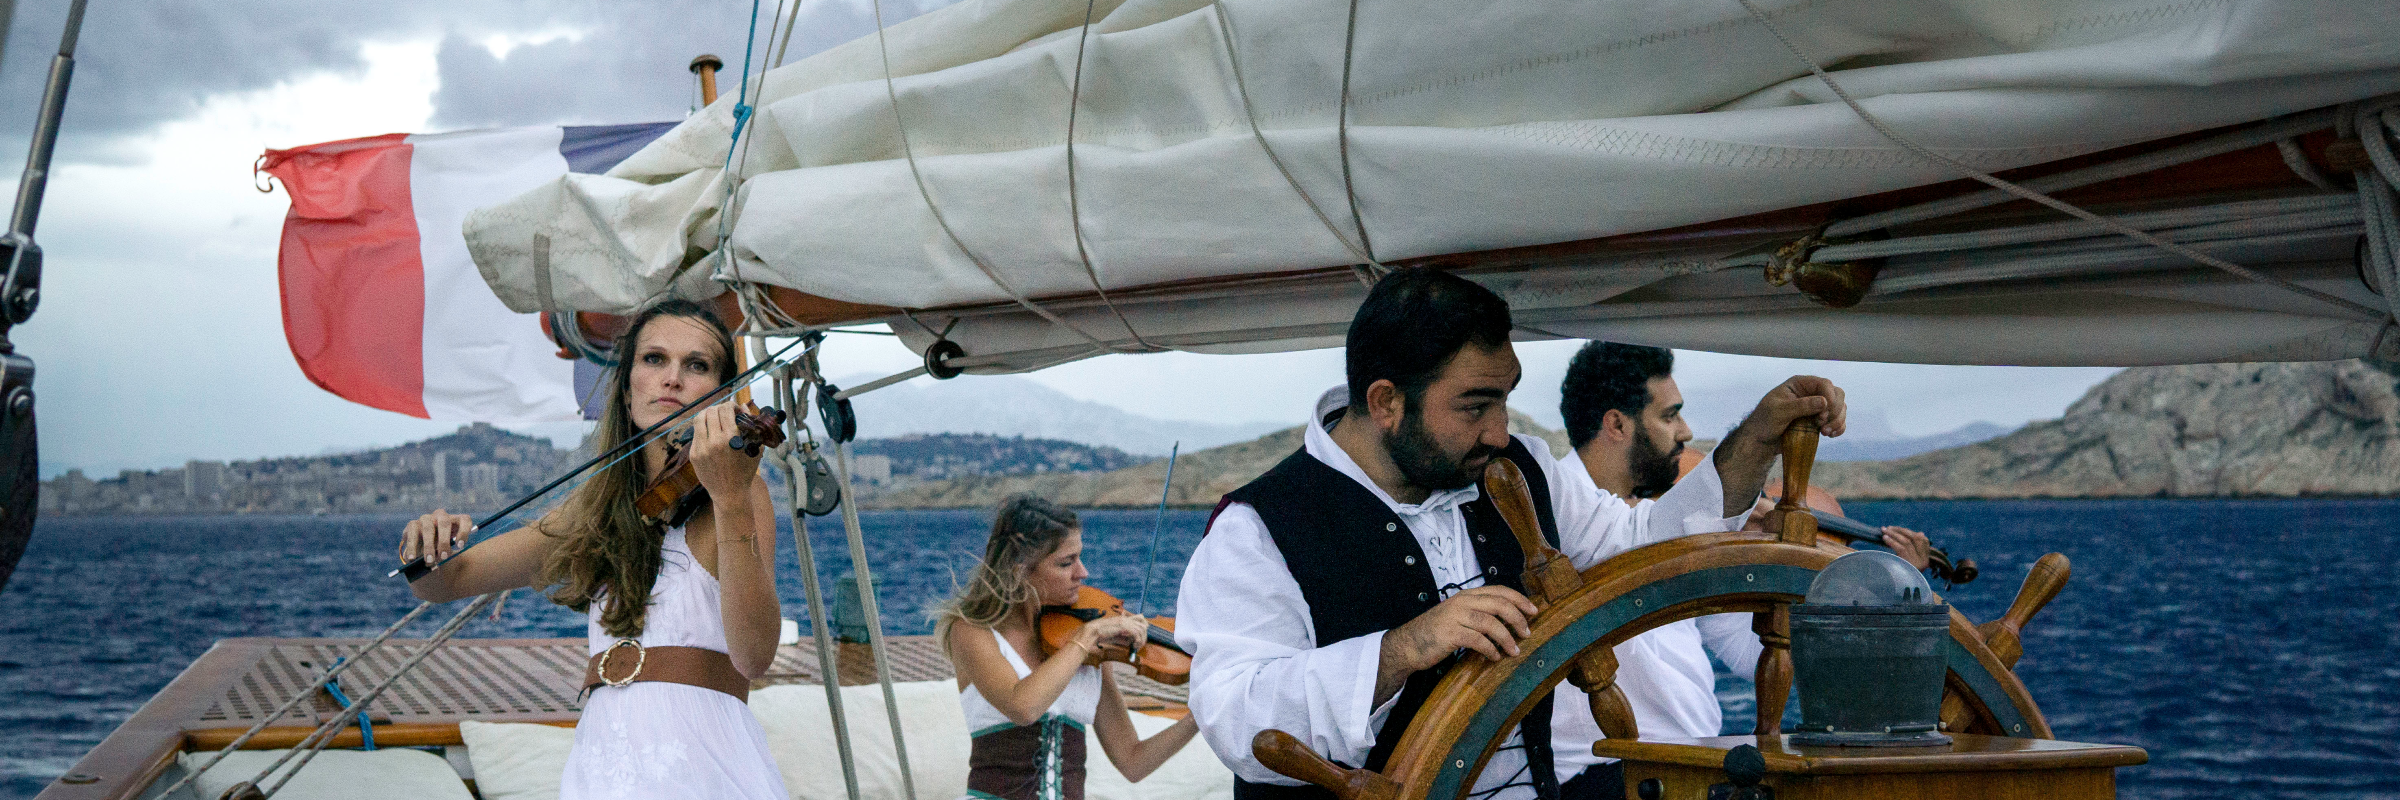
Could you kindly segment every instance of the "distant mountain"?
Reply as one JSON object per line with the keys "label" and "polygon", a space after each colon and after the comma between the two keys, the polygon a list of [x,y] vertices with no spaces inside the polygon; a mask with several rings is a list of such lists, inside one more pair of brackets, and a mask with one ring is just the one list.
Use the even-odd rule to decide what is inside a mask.
{"label": "distant mountain", "polygon": [[[1031,380],[1014,376],[966,376],[946,381],[913,380],[854,398],[861,438],[893,438],[911,434],[974,433],[1058,440],[1112,448],[1136,455],[1165,456],[1179,440],[1185,452],[1252,439],[1283,426],[1268,422],[1214,422],[1156,419],[1093,402],[1076,399]],[[841,385],[856,385],[872,377],[855,376]]]}
{"label": "distant mountain", "polygon": [[[1167,465],[1164,458],[1103,473],[1069,472],[975,475],[899,488],[862,499],[862,506],[882,508],[989,508],[1009,494],[1028,491],[1073,507],[1142,507],[1158,503]],[[1173,486],[1166,497],[1171,506],[1212,507],[1222,496],[1255,478],[1301,447],[1302,430],[1295,425],[1255,439],[1195,452],[1187,448],[1176,461]],[[1521,413],[1511,412],[1510,430],[1543,438],[1557,454],[1565,452],[1565,435],[1544,427]]]}
{"label": "distant mountain", "polygon": [[881,457],[888,460],[888,477],[883,480],[938,480],[967,475],[1062,472],[1094,472],[1118,469],[1157,459],[1129,454],[1119,449],[1058,440],[984,434],[908,434],[901,437],[857,440],[852,447],[856,458]]}
{"label": "distant mountain", "polygon": [[1819,461],[1880,461],[1904,458],[1927,452],[1981,442],[2009,433],[2009,429],[1990,422],[1978,421],[1947,432],[1917,437],[1901,437],[1887,433],[1878,437],[1869,431],[1854,429],[1845,436],[1822,440],[1818,456]]}
{"label": "distant mountain", "polygon": [[1891,461],[1824,464],[1815,471],[1816,480],[1841,498],[2063,497],[2400,495],[2400,366],[2352,362],[2213,364],[2127,369],[2093,388],[2059,419],[2036,422],[2001,438]]}

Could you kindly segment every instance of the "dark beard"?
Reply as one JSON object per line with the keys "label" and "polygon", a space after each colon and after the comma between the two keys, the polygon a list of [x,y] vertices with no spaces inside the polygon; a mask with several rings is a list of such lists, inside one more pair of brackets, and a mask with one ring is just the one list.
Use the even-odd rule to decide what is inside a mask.
{"label": "dark beard", "polygon": [[1456,490],[1472,485],[1480,478],[1482,469],[1498,450],[1479,443],[1461,459],[1454,461],[1447,456],[1422,424],[1421,416],[1412,409],[1405,417],[1398,431],[1385,437],[1384,445],[1404,478],[1411,486],[1433,492]]}
{"label": "dark beard", "polygon": [[1629,455],[1629,470],[1634,480],[1632,495],[1638,499],[1657,498],[1671,488],[1679,477],[1679,456],[1683,449],[1682,442],[1675,442],[1673,448],[1662,452],[1644,429],[1637,428],[1637,434]]}

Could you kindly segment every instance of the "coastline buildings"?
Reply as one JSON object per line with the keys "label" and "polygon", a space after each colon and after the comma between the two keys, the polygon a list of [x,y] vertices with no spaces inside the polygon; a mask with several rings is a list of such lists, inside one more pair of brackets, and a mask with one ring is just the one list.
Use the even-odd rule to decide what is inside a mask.
{"label": "coastline buildings", "polygon": [[462,427],[455,433],[393,448],[333,455],[226,462],[193,460],[180,468],[123,471],[115,477],[94,480],[77,469],[43,483],[39,513],[66,515],[265,513],[298,514],[355,513],[419,513],[439,507],[456,511],[495,509],[553,477],[574,451],[555,448],[550,442],[477,423]]}

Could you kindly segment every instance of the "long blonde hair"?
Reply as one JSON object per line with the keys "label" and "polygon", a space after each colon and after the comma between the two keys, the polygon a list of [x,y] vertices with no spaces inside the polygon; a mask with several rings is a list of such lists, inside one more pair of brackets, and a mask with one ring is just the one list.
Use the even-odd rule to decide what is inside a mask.
{"label": "long blonde hair", "polygon": [[1081,527],[1075,512],[1034,495],[1022,493],[1009,496],[999,506],[983,557],[954,596],[933,611],[939,646],[946,652],[952,627],[959,621],[990,628],[1027,605],[1039,602],[1039,592],[1026,577],[1026,567],[1054,552],[1067,536]]}
{"label": "long blonde hair", "polygon": [[[543,533],[561,539],[541,568],[537,585],[548,586],[551,601],[585,613],[594,602],[605,602],[600,622],[608,635],[621,638],[639,637],[643,629],[649,599],[661,562],[664,528],[641,517],[635,502],[649,478],[646,459],[637,452],[604,467],[536,525]],[[630,376],[641,332],[653,321],[666,316],[693,319],[712,332],[719,347],[716,370],[719,385],[735,377],[733,339],[725,323],[709,308],[687,300],[669,299],[641,310],[617,343],[614,352],[620,363],[610,371],[607,401],[592,442],[597,451],[606,452],[636,435],[629,408]]]}

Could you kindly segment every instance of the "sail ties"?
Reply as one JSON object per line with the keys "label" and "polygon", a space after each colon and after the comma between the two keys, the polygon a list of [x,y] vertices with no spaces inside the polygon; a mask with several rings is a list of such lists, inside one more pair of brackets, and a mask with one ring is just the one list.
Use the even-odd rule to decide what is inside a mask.
{"label": "sail ties", "polygon": [[[1735,0],[1789,52],[1804,63],[1819,80],[1877,134],[1919,157],[1994,188],[2005,195],[2033,202],[2101,226],[2105,229],[2184,258],[2254,282],[2275,286],[2346,311],[2365,320],[2383,321],[2388,315],[2386,309],[2378,309],[2332,294],[2304,286],[2221,259],[2063,201],[2041,191],[1993,176],[1903,137],[1870,112],[1827,72],[1818,60],[1808,55],[1752,0]],[[1827,235],[1862,232],[1897,222],[1887,221],[1870,227],[1862,218],[1828,228]],[[1969,209],[2000,200],[1967,204]],[[2258,143],[2289,137],[2289,132]]]}
{"label": "sail ties", "polygon": [[[1357,259],[1352,268],[1360,283],[1369,287],[1391,269],[1375,258],[1365,246],[1365,231],[1362,220],[1357,229],[1361,239],[1353,241],[1297,179],[1279,154],[1263,134],[1256,107],[1249,94],[1242,71],[1230,9],[1220,0],[1211,0],[1236,94],[1241,103],[1251,134],[1273,166],[1334,239]],[[1350,179],[1347,140],[1349,46],[1345,44],[1345,69],[1339,138],[1344,169],[1345,192],[1350,197],[1354,221],[1360,220]],[[1354,34],[1355,6],[1353,1],[1351,20]]]}
{"label": "sail ties", "polygon": [[1072,78],[1065,137],[1064,155],[1071,228],[1081,266],[1103,305],[1116,319],[1143,352],[1161,352],[1166,350],[1145,340],[1113,302],[1099,279],[1086,242],[1080,212],[1079,188],[1076,173],[1075,142],[1083,74],[1090,37],[1090,29],[1096,9],[1096,0],[1087,0],[1083,23],[1078,32],[1078,43]]}
{"label": "sail ties", "polygon": [[1100,339],[1032,300],[1003,279],[997,270],[965,243],[952,226],[932,196],[914,152],[901,105],[898,100],[880,0],[869,3],[876,22],[876,37],[887,97],[904,158],[914,185],[928,210],[947,240],[1013,302],[1049,322],[1082,338],[1092,346],[1091,354],[1114,352],[1142,352]]}

